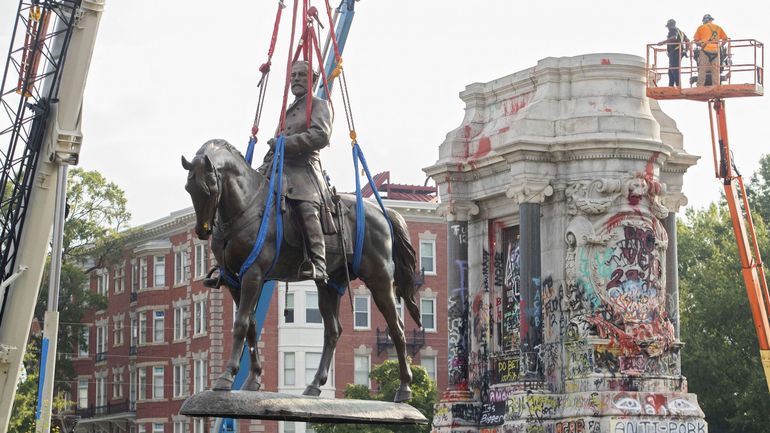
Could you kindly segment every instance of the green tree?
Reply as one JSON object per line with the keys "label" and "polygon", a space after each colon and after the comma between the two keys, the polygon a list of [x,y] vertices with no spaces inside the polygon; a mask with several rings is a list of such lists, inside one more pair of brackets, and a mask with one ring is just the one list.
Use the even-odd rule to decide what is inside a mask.
{"label": "green tree", "polygon": [[[39,376],[39,346],[33,342],[28,345],[25,355],[23,366],[26,373],[26,378],[21,379],[18,387],[12,416],[9,422],[8,433],[28,433],[35,430],[35,415],[37,404],[37,396]],[[62,394],[56,394],[54,398],[53,407],[56,409],[63,409],[73,404],[64,398]]]}
{"label": "green tree", "polygon": [[752,212],[761,215],[765,222],[770,221],[770,154],[767,154],[760,158],[760,166],[757,172],[752,175],[751,180],[747,187],[748,192],[747,196],[749,200]]}
{"label": "green tree", "polygon": [[[757,340],[741,270],[737,247],[729,211],[724,201],[702,210],[687,210],[687,219],[678,223],[678,241],[682,338],[686,344],[682,353],[682,366],[684,374],[688,377],[689,389],[697,395],[712,432],[759,433],[765,431],[770,410],[770,399],[758,353]],[[759,212],[755,219],[760,248],[766,256],[769,250],[768,233]]]}
{"label": "green tree", "polygon": [[[348,384],[345,390],[345,398],[349,399],[368,400],[392,401],[400,384],[398,362],[394,360],[387,360],[373,369],[370,374],[370,378],[378,384],[377,390],[372,393],[367,386]],[[412,398],[408,403],[421,412],[428,420],[432,420],[434,412],[434,406],[438,398],[436,383],[432,381],[423,367],[410,364],[413,380],[411,385],[412,393]],[[322,433],[427,433],[431,431],[430,424],[417,426],[401,425],[390,425],[382,426],[351,424],[318,424],[313,426],[316,432]]]}
{"label": "green tree", "polygon": [[[68,214],[64,227],[63,251],[58,311],[60,323],[57,347],[58,354],[70,354],[77,353],[83,329],[82,320],[88,312],[106,308],[107,298],[91,291],[89,285],[89,274],[95,270],[115,263],[121,255],[127,231],[123,230],[130,218],[124,192],[114,183],[107,181],[99,172],[73,168],[69,173],[67,191]],[[28,380],[18,390],[11,423],[20,427],[19,432],[28,432],[25,426],[32,425],[34,430],[34,413],[21,408],[29,406],[34,409],[37,396],[37,374],[30,374]],[[70,384],[75,375],[69,356],[58,356],[57,361],[54,394],[71,390]],[[35,310],[35,318],[42,322],[48,306],[49,274],[50,270],[47,264]],[[33,350],[28,350],[27,370],[36,372],[39,368],[39,341],[33,336],[30,340]]]}

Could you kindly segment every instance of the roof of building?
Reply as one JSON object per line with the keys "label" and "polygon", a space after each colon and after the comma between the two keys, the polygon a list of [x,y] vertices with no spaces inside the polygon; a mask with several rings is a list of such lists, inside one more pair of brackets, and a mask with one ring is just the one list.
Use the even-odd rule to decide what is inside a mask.
{"label": "roof of building", "polygon": [[362,193],[363,197],[373,197],[373,191],[372,183],[379,193],[381,197],[392,200],[396,200],[434,203],[438,202],[437,190],[435,186],[401,184],[391,183],[389,171],[384,171],[373,176],[371,183],[367,183],[362,189]]}

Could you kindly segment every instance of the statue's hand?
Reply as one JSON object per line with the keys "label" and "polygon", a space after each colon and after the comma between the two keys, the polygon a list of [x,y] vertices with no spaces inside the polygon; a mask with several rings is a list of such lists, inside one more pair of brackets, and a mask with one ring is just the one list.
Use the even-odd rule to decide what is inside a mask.
{"label": "statue's hand", "polygon": [[272,138],[267,141],[268,146],[272,149],[274,149],[276,140],[275,138]]}

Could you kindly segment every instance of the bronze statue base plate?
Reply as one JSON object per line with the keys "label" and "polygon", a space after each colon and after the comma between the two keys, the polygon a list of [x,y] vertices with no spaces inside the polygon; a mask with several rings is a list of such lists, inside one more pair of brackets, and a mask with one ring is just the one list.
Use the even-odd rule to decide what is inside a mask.
{"label": "bronze statue base plate", "polygon": [[213,391],[207,390],[189,397],[182,406],[180,413],[188,416],[255,419],[325,423],[405,424],[427,424],[428,420],[415,408],[407,404],[365,400],[333,399],[257,391]]}

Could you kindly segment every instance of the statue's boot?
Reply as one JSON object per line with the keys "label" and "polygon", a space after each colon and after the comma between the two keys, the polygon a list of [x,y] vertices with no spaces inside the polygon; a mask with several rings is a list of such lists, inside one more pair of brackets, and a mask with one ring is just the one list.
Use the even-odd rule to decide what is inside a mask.
{"label": "statue's boot", "polygon": [[312,265],[312,269],[303,269],[301,276],[307,278],[322,282],[326,282],[328,278],[326,271],[325,248],[325,241],[320,219],[320,212],[319,205],[315,203],[302,201],[297,203],[296,208],[299,214],[304,231],[304,239],[306,248]]}

